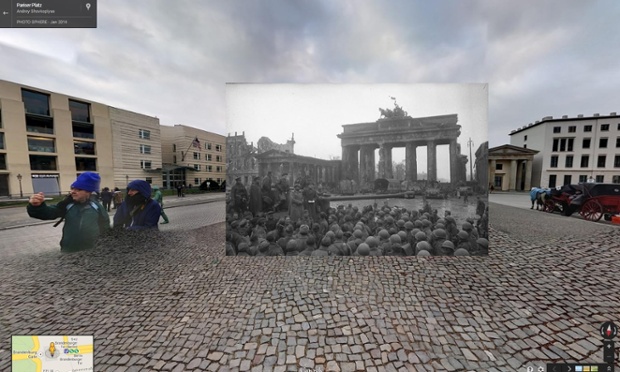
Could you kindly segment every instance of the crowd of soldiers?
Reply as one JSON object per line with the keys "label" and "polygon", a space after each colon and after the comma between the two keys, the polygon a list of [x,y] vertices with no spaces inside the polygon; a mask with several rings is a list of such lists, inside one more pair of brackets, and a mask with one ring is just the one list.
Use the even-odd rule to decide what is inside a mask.
{"label": "crowd of soldiers", "polygon": [[[427,201],[421,210],[409,210],[405,208],[390,206],[386,203],[380,207],[375,204],[360,209],[350,204],[334,208],[324,203],[317,202],[318,196],[312,183],[298,179],[289,195],[288,182],[285,174],[279,182],[273,182],[270,174],[262,180],[255,178],[249,193],[238,179],[231,193],[227,214],[226,254],[232,256],[432,256],[488,256],[488,207],[479,197],[476,210],[477,218],[469,217],[459,225],[448,210],[442,219]],[[285,210],[289,213],[278,213]],[[257,199],[259,195],[260,209]]]}

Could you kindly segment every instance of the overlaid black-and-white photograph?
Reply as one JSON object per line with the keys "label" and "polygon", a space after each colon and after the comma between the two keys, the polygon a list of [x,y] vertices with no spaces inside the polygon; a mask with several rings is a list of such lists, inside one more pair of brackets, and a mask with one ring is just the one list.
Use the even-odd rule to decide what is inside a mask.
{"label": "overlaid black-and-white photograph", "polygon": [[488,256],[488,143],[487,132],[488,88],[486,84],[231,84],[226,89],[227,115],[227,144],[226,255],[242,256]]}

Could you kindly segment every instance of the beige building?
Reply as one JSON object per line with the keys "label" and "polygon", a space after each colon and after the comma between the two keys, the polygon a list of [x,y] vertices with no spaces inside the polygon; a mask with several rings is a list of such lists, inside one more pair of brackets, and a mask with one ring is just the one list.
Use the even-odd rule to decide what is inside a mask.
{"label": "beige building", "polygon": [[26,196],[38,192],[54,195],[68,192],[77,175],[84,171],[94,171],[99,173],[102,179],[102,184],[114,185],[114,172],[110,110],[103,104],[5,81],[0,81],[0,196]]}
{"label": "beige building", "polygon": [[492,184],[495,191],[528,191],[533,186],[541,187],[532,183],[532,170],[534,158],[538,151],[506,144],[501,146],[495,147],[488,150],[488,179]]}
{"label": "beige building", "polygon": [[162,184],[163,188],[174,188],[180,184],[193,187],[198,187],[205,181],[215,181],[219,185],[226,179],[226,138],[222,135],[183,125],[165,126],[161,125],[161,142],[163,166]]}

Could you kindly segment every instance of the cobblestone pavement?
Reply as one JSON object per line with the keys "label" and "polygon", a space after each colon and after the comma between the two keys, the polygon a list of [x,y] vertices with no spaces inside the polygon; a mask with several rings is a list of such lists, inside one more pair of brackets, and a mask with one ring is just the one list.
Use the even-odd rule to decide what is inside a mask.
{"label": "cobblestone pavement", "polygon": [[[183,231],[162,231],[153,235],[136,235],[105,238],[100,249],[64,255],[57,251],[5,258],[0,276],[0,370],[10,369],[10,336],[14,334],[94,334],[97,371],[296,371],[303,370],[344,371],[521,371],[553,361],[602,363],[602,343],[597,328],[608,319],[620,324],[620,232],[615,227],[557,218],[549,214],[491,204],[491,249],[489,257],[445,257],[423,258],[374,257],[225,257],[223,244],[225,229],[223,224]],[[532,226],[539,226],[526,241],[523,231]],[[569,226],[569,233],[557,226],[569,221],[581,224]]]}

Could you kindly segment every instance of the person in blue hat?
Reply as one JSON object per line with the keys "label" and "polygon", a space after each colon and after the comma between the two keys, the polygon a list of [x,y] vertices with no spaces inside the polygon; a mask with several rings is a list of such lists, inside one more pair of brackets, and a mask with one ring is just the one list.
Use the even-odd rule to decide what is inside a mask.
{"label": "person in blue hat", "polygon": [[109,216],[102,205],[91,197],[92,193],[98,191],[100,186],[100,176],[93,172],[83,172],[71,186],[71,193],[66,199],[55,205],[46,205],[44,193],[40,192],[31,196],[27,207],[27,211],[30,217],[45,220],[61,219],[55,226],[64,220],[63,232],[60,244],[62,252],[74,252],[93,248],[101,234],[110,228],[110,221]]}
{"label": "person in blue hat", "polygon": [[161,207],[159,203],[151,198],[151,185],[147,182],[143,180],[134,180],[129,183],[127,187],[127,195],[125,199],[119,207],[116,212],[113,219],[113,224],[115,228],[124,228],[128,230],[158,229],[158,223],[161,213]]}

